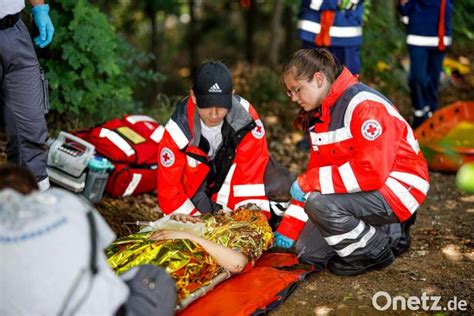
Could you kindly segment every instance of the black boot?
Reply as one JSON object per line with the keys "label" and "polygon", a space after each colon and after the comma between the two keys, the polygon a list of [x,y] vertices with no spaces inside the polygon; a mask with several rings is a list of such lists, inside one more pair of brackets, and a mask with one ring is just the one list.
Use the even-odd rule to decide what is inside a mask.
{"label": "black boot", "polygon": [[394,261],[395,257],[391,249],[387,245],[374,259],[368,256],[350,257],[346,258],[342,258],[338,256],[334,256],[329,262],[328,266],[330,270],[336,274],[340,275],[351,276],[362,274],[376,269],[380,269],[384,268],[388,266]]}
{"label": "black boot", "polygon": [[401,236],[400,241],[396,245],[392,247],[392,250],[395,256],[398,257],[409,249],[411,244],[410,227],[415,223],[416,219],[416,213],[414,213],[409,219],[401,224]]}

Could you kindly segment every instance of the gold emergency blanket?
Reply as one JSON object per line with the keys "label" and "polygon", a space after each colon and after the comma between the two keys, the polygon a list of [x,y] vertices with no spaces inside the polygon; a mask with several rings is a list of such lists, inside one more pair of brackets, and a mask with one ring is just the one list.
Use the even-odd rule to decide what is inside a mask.
{"label": "gold emergency blanket", "polygon": [[[189,240],[180,239],[174,240],[153,241],[147,239],[153,232],[134,234],[118,239],[106,249],[109,265],[119,274],[139,265],[151,264],[164,268],[175,281],[178,294],[178,301],[180,301],[199,288],[208,285],[223,269],[215,261],[200,245]],[[246,255],[251,265],[260,257],[262,253],[270,247],[273,240],[273,234],[262,212],[241,208],[231,213],[202,216],[205,226],[204,238],[240,252]]]}

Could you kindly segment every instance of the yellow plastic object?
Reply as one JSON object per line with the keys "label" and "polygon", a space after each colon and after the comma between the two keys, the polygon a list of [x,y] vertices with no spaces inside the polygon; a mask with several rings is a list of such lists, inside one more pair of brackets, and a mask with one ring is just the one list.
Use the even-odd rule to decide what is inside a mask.
{"label": "yellow plastic object", "polygon": [[416,129],[416,133],[422,150],[431,170],[450,172],[456,172],[464,163],[474,161],[474,102],[463,101],[459,101],[443,108],[435,112],[433,116]]}
{"label": "yellow plastic object", "polygon": [[468,64],[467,65],[453,59],[446,57],[443,62],[443,67],[447,67],[451,69],[452,70],[456,70],[462,75],[468,74],[470,72],[470,68]]}

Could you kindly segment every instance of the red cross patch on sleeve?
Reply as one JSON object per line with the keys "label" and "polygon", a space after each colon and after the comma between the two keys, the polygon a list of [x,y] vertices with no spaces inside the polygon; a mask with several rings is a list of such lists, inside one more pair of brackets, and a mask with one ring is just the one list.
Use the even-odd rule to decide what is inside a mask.
{"label": "red cross patch on sleeve", "polygon": [[165,147],[161,150],[160,157],[160,163],[165,167],[169,167],[173,165],[175,161],[175,157],[173,153],[169,148]]}
{"label": "red cross patch on sleeve", "polygon": [[256,126],[252,131],[253,136],[258,139],[261,139],[265,134],[265,130],[263,125],[261,121],[262,120],[257,120],[256,122],[255,120]]}
{"label": "red cross patch on sleeve", "polygon": [[382,126],[377,120],[371,119],[365,121],[362,125],[361,130],[362,136],[366,139],[370,141],[373,141],[379,137],[382,133]]}

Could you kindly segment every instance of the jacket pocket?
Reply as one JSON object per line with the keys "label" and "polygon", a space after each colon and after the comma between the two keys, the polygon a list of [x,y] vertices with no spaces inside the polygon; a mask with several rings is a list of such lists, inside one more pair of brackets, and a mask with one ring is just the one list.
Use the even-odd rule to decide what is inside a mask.
{"label": "jacket pocket", "polygon": [[50,108],[49,101],[49,83],[42,68],[40,68],[41,81],[43,97],[43,106],[44,114],[46,114],[48,113]]}

